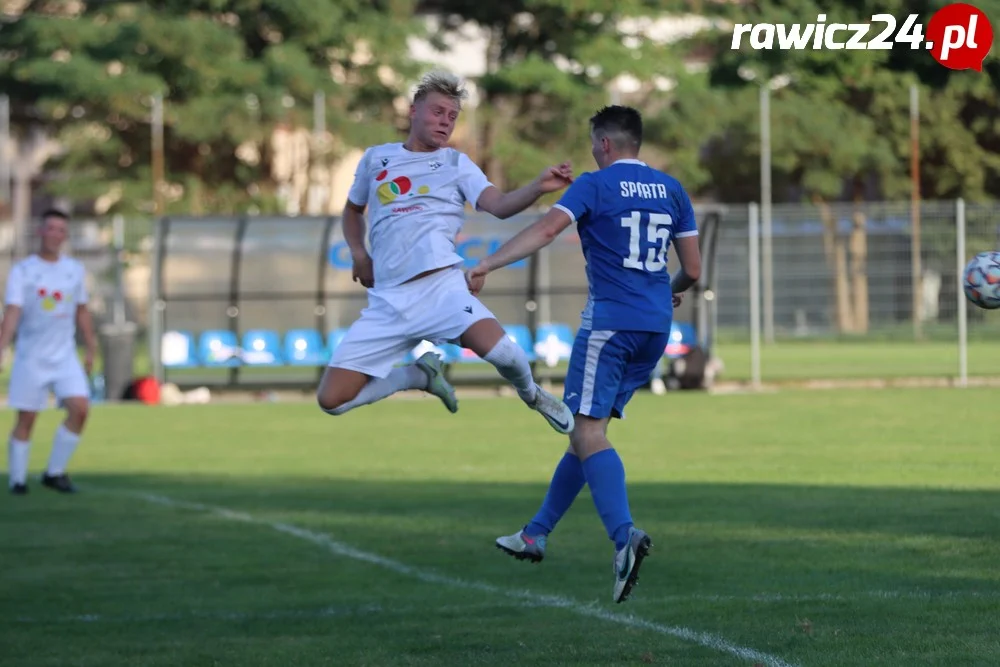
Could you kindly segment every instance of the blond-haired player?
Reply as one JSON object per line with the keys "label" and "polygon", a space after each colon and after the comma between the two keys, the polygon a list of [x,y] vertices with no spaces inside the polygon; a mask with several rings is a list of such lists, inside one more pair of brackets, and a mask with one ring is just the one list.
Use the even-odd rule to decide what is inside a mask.
{"label": "blond-haired player", "polygon": [[[528,406],[539,412],[558,433],[568,433],[573,427],[573,415],[562,402],[536,385],[525,352],[509,338],[492,313],[469,291],[455,243],[463,223],[466,202],[503,220],[524,210],[545,193],[561,190],[573,180],[569,163],[546,168],[532,183],[510,192],[501,192],[466,154],[447,146],[467,94],[460,78],[439,71],[425,76],[416,90],[409,112],[411,126],[406,142],[377,145],[366,150],[358,166],[343,216],[344,234],[352,254],[354,279],[370,290],[368,304],[335,351],[316,392],[319,405],[326,412],[336,416],[407,389],[421,389],[439,397],[452,413],[458,410],[454,390],[444,377],[438,356],[427,352],[411,365],[395,365],[423,339],[435,343],[456,342],[492,364]],[[366,249],[366,208],[370,226]]]}

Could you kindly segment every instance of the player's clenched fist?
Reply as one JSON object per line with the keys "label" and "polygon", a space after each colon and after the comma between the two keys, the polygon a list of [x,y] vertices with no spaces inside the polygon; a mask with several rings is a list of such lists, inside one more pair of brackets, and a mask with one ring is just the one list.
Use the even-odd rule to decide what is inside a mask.
{"label": "player's clenched fist", "polygon": [[567,161],[559,165],[547,167],[538,177],[537,182],[541,191],[546,193],[563,189],[573,182],[573,176],[571,163]]}
{"label": "player's clenched fist", "polygon": [[352,257],[353,266],[352,269],[352,277],[354,282],[359,282],[366,288],[372,288],[374,284],[373,262],[370,256],[366,253]]}
{"label": "player's clenched fist", "polygon": [[481,291],[485,284],[486,276],[489,272],[488,268],[485,264],[481,263],[475,267],[466,272],[466,278],[469,288],[471,294],[476,295]]}

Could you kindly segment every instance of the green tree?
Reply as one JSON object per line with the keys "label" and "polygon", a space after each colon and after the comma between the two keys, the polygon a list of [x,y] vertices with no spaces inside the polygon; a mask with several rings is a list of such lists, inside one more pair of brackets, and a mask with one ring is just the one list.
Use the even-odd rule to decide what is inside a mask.
{"label": "green tree", "polygon": [[[587,120],[597,109],[613,100],[612,84],[618,76],[629,75],[641,83],[640,97],[655,91],[658,77],[668,77],[682,68],[667,46],[641,36],[642,20],[662,13],[649,2],[625,0],[613,4],[591,0],[518,0],[508,3],[491,3],[468,0],[426,0],[420,4],[420,11],[442,15],[441,29],[433,38],[438,38],[471,20],[488,30],[489,42],[486,48],[487,72],[476,81],[481,100],[476,113],[476,142],[479,161],[495,184],[521,184],[533,178],[544,165],[571,158],[577,170],[593,170]],[[648,155],[656,155],[656,140],[647,139]]]}
{"label": "green tree", "polygon": [[[836,295],[836,319],[841,331],[864,331],[867,327],[866,224],[862,200],[908,198],[910,150],[909,87],[918,84],[921,96],[921,189],[924,199],[963,196],[972,200],[1000,194],[994,189],[1000,170],[996,118],[1000,109],[1000,68],[994,55],[987,61],[985,73],[953,72],[937,64],[923,46],[900,41],[887,50],[753,50],[746,34],[739,50],[732,50],[732,28],[695,38],[694,44],[715,50],[710,76],[713,89],[722,94],[714,101],[730,111],[705,162],[717,196],[726,201],[756,200],[759,180],[759,114],[756,108],[759,86],[778,79],[788,84],[771,95],[774,200],[814,202],[826,224],[824,243]],[[727,5],[716,10],[735,24],[790,24],[815,22],[822,13],[827,23],[869,23],[873,15],[883,13],[898,17],[897,32],[911,13],[919,15],[905,34],[916,35],[942,3],[901,0],[851,2],[816,2],[812,0],[773,0],[752,5]],[[851,232],[845,239],[837,236],[830,201],[857,201]],[[886,24],[875,22],[866,39],[873,39]]]}
{"label": "green tree", "polygon": [[275,209],[277,194],[271,179],[269,138],[275,126],[310,127],[314,92],[325,92],[327,125],[334,136],[349,137],[358,144],[388,137],[393,131],[393,103],[401,77],[410,75],[404,36],[417,30],[409,0],[391,0],[374,4],[358,0],[168,0],[157,3],[125,2],[62,3],[33,0],[0,31],[0,85],[14,100],[12,124],[23,132],[34,126],[46,129],[65,149],[54,163],[53,191],[81,200],[91,200],[111,192],[118,195],[113,211],[152,210],[151,157],[151,97],[160,93],[165,101],[165,172],[169,184],[168,211],[201,213]]}

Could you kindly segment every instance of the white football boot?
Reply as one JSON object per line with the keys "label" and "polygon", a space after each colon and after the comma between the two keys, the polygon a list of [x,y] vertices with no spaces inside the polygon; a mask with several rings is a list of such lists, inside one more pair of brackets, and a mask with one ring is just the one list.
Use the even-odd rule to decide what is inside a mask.
{"label": "white football boot", "polygon": [[652,546],[651,538],[644,532],[633,527],[629,531],[629,538],[624,548],[616,552],[613,564],[615,579],[613,590],[613,602],[620,603],[626,601],[638,579],[639,568]]}
{"label": "white football boot", "polygon": [[533,402],[525,402],[528,406],[541,414],[554,430],[562,434],[569,434],[573,429],[575,420],[572,412],[566,404],[536,384],[536,394]]}

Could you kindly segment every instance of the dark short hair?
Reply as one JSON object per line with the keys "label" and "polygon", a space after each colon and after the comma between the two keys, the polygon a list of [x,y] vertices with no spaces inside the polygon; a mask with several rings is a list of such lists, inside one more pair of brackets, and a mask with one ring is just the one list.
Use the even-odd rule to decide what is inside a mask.
{"label": "dark short hair", "polygon": [[67,222],[68,222],[70,218],[68,214],[62,210],[53,208],[49,208],[44,211],[41,216],[41,219],[43,222],[47,219],[51,217],[59,218]]}
{"label": "dark short hair", "polygon": [[642,145],[642,118],[640,112],[632,107],[617,105],[602,107],[590,120],[591,132],[607,136],[620,148],[633,148],[637,151]]}

